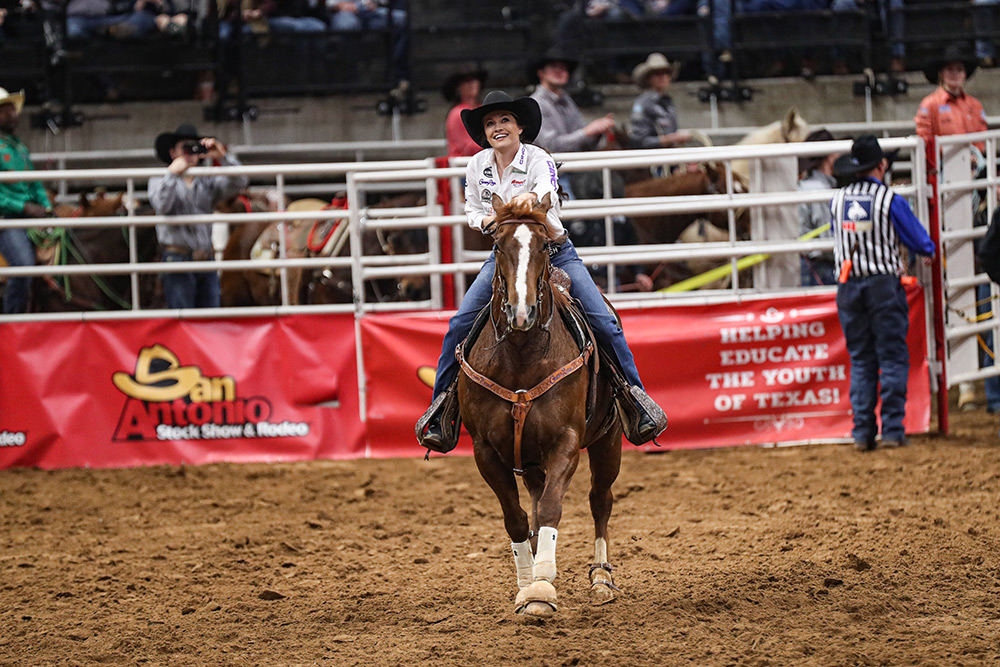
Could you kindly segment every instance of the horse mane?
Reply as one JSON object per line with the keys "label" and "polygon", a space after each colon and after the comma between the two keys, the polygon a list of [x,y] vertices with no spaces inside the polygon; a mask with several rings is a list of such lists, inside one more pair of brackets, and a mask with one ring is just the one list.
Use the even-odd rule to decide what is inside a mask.
{"label": "horse mane", "polygon": [[519,201],[513,200],[495,208],[496,221],[497,225],[514,220],[524,220],[544,225],[546,225],[547,208],[543,208],[526,201]]}

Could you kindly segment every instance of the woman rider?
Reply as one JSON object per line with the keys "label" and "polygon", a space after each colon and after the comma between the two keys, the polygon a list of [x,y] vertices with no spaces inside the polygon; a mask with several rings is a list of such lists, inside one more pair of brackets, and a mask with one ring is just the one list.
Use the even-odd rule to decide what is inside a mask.
{"label": "woman rider", "polygon": [[[478,108],[462,110],[462,121],[471,138],[484,149],[471,158],[466,171],[466,213],[470,226],[486,233],[494,232],[496,217],[491,204],[494,193],[504,201],[519,200],[534,203],[550,194],[550,201],[558,202],[556,164],[549,153],[530,143],[537,135],[541,126],[541,113],[537,102],[528,96],[514,100],[501,91],[492,91]],[[558,203],[548,210],[547,221],[557,240],[550,252],[550,262],[568,273],[572,281],[571,295],[581,302],[598,342],[605,350],[613,350],[629,386],[629,395],[620,397],[634,403],[639,416],[638,423],[626,425],[626,437],[636,445],[650,441],[665,429],[667,420],[662,410],[644,391],[631,353],[616,319],[610,314],[599,290],[577,254],[560,221]],[[491,253],[467,293],[458,311],[450,321],[438,365],[431,406],[417,424],[420,444],[432,450],[444,453],[451,450],[456,442],[446,442],[442,425],[442,407],[448,392],[455,391],[454,382],[459,371],[454,349],[468,335],[477,315],[491,300],[495,258]]]}

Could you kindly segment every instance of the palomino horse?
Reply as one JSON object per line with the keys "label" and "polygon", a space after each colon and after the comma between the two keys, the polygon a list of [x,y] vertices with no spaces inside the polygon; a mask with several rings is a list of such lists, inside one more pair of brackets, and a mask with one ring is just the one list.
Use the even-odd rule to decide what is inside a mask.
{"label": "palomino horse", "polygon": [[[615,588],[608,562],[608,522],[613,504],[612,487],[621,466],[622,428],[606,366],[595,381],[587,369],[592,344],[579,345],[562,315],[571,307],[566,288],[552,281],[560,271],[551,267],[547,250],[548,228],[545,222],[548,199],[534,208],[522,203],[507,207],[494,194],[494,207],[497,212],[496,264],[489,318],[479,337],[461,358],[463,370],[458,382],[460,412],[473,439],[475,460],[479,471],[500,501],[505,527],[512,542],[519,590],[514,611],[532,616],[548,616],[556,611],[556,591],[552,583],[556,576],[555,548],[563,498],[578,464],[581,448],[587,448],[591,472],[590,504],[595,524],[595,562],[590,572],[592,601],[599,604],[613,599]],[[521,474],[532,501],[531,524],[519,501],[516,475]],[[593,407],[588,420],[588,393]]]}
{"label": "palomino horse", "polygon": [[[127,263],[129,259],[129,239],[127,226],[109,227],[57,228],[37,236],[39,263],[53,265],[53,275],[37,278],[33,282],[29,311],[36,312],[131,309],[131,280],[129,275],[89,275],[75,274],[58,275],[59,264],[82,264]],[[109,217],[125,213],[122,194],[107,196],[101,191],[91,197],[82,192],[79,207],[63,204],[56,205],[55,211],[56,217]],[[137,257],[140,262],[154,261],[158,250],[155,232],[153,226],[136,226]],[[157,277],[153,274],[139,274],[140,301],[143,308],[153,308],[159,305],[160,293],[157,287]]]}

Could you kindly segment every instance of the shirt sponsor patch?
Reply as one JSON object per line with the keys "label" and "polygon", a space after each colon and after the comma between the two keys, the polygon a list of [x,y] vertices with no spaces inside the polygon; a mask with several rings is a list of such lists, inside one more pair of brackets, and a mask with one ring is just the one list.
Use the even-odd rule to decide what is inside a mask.
{"label": "shirt sponsor patch", "polygon": [[494,180],[486,178],[482,178],[484,179],[480,179],[479,184],[480,185],[496,186],[496,182]]}
{"label": "shirt sponsor patch", "polygon": [[481,194],[481,202],[489,204],[492,200],[492,191],[488,190],[489,189],[484,189]]}
{"label": "shirt sponsor patch", "polygon": [[517,187],[523,187],[526,182],[526,180],[516,180],[516,179],[511,181],[512,186]]}
{"label": "shirt sponsor patch", "polygon": [[845,197],[844,210],[844,219],[842,223],[843,228],[848,231],[866,231],[872,228],[872,218],[871,214],[872,206],[872,200],[870,196],[862,195],[860,196],[851,196]]}
{"label": "shirt sponsor patch", "polygon": [[486,178],[493,178],[492,166],[487,166],[484,170],[482,175]]}
{"label": "shirt sponsor patch", "polygon": [[558,180],[556,172],[555,164],[551,161],[547,161],[547,164],[550,176],[551,184],[555,190],[558,188]]}

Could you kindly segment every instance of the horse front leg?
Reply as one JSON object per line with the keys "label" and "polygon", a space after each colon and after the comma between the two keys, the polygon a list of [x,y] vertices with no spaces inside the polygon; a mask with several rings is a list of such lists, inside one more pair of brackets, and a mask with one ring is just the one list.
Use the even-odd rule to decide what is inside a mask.
{"label": "horse front leg", "polygon": [[619,474],[621,461],[621,433],[619,429],[614,429],[614,433],[598,442],[591,444],[588,449],[591,472],[591,490],[589,496],[590,504],[595,527],[595,556],[590,568],[589,578],[591,583],[590,596],[592,604],[597,605],[606,604],[614,599],[614,593],[620,589],[614,584],[612,573],[613,569],[608,559],[608,524],[613,506],[612,486]]}
{"label": "horse front leg", "polygon": [[553,582],[557,575],[556,552],[559,523],[561,519],[563,499],[579,460],[578,435],[572,432],[557,446],[544,463],[544,486],[536,504],[538,526],[534,568],[534,582],[519,592],[516,604],[527,615],[546,617],[557,611],[557,595]]}
{"label": "horse front leg", "polygon": [[494,449],[485,443],[474,442],[474,458],[481,475],[498,498],[504,518],[505,528],[511,541],[511,548],[514,559],[518,588],[522,590],[533,582],[534,560],[527,517],[520,505],[517,483],[511,468],[503,462]]}

